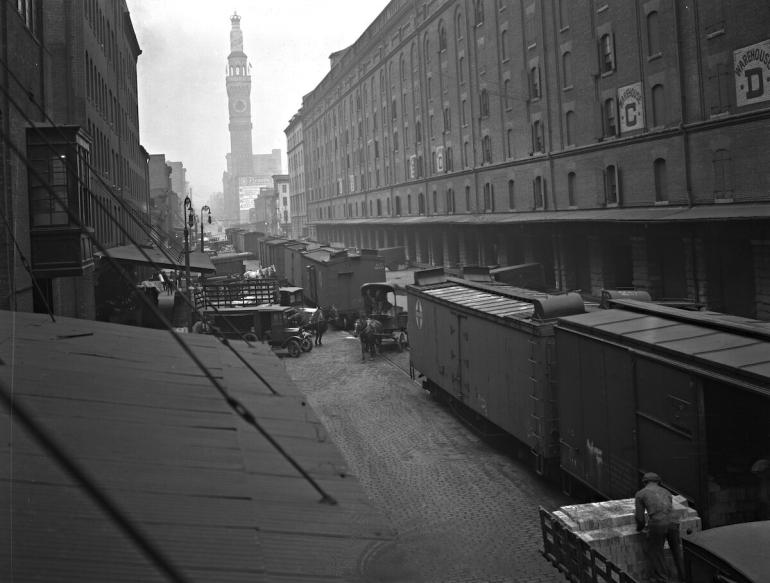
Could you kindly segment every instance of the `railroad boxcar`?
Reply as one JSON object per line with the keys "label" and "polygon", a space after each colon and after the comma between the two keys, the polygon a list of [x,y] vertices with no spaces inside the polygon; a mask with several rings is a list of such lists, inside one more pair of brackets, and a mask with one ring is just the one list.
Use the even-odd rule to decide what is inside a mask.
{"label": "railroad boxcar", "polygon": [[568,476],[610,499],[629,497],[639,486],[640,475],[650,470],[660,474],[666,486],[687,498],[698,511],[706,528],[763,518],[762,492],[768,493],[768,474],[761,471],[770,454],[770,323],[720,314],[684,310],[635,300],[610,300],[610,309],[561,318],[555,328],[558,368],[558,406],[560,411],[561,467]]}
{"label": "railroad boxcar", "polygon": [[575,293],[556,296],[500,284],[478,282],[446,276],[442,269],[415,272],[415,284],[407,286],[408,330],[412,366],[425,378],[424,387],[432,392],[446,393],[521,442],[532,455],[536,470],[547,475],[558,475],[559,444],[558,439],[558,419],[555,398],[553,318],[560,314],[584,312],[581,295]]}
{"label": "railroad boxcar", "polygon": [[305,290],[305,297],[317,306],[335,305],[338,315],[338,321],[334,324],[347,329],[364,310],[360,289],[365,282],[386,282],[385,265],[375,250],[362,249],[359,253],[353,254],[346,250],[323,247],[307,251],[303,255],[305,262],[305,277],[302,286]]}

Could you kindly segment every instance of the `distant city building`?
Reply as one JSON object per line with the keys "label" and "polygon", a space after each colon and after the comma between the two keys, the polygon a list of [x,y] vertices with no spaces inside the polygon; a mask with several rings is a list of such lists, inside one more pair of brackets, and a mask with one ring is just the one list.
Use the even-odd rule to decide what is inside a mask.
{"label": "distant city building", "polygon": [[305,180],[303,139],[302,110],[293,116],[284,132],[287,138],[288,173],[290,184],[291,231],[290,237],[296,239],[311,236],[307,224],[307,206],[305,192]]}
{"label": "distant city building", "polygon": [[179,200],[179,206],[174,213],[174,217],[172,225],[173,228],[183,228],[182,210],[181,205],[186,197],[193,197],[186,173],[187,171],[182,162],[178,161],[166,161],[171,170],[170,178],[171,182],[171,187],[173,191],[177,196]]}
{"label": "distant city building", "polygon": [[284,236],[291,236],[292,228],[291,196],[289,176],[286,174],[273,175],[274,188],[276,200],[276,214],[279,233]]}
{"label": "distant city building", "polygon": [[151,220],[152,224],[166,241],[173,240],[173,232],[175,228],[183,228],[181,206],[184,199],[175,191],[172,177],[173,173],[172,163],[166,162],[164,154],[150,155],[149,164],[149,181],[151,201]]}
{"label": "distant city building", "polygon": [[[563,0],[548,2],[499,0],[447,1],[421,4],[392,0],[352,46],[332,54],[329,74],[303,98],[301,110],[307,219],[321,241],[343,241],[350,247],[404,247],[409,263],[420,266],[503,265],[536,262],[544,266],[548,287],[599,296],[603,289],[634,288],[649,291],[653,298],[687,298],[725,312],[770,320],[770,181],[766,153],[770,147],[770,3],[749,0],[688,2]],[[299,166],[291,166],[290,179],[299,180]]]}

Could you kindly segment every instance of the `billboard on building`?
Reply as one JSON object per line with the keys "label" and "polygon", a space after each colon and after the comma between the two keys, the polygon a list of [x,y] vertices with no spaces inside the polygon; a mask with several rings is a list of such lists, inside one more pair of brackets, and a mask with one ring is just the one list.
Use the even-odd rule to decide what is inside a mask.
{"label": "billboard on building", "polygon": [[269,178],[263,178],[251,176],[240,176],[238,180],[239,208],[239,219],[241,223],[249,223],[249,209],[254,208],[254,200],[259,197],[260,188],[268,187],[272,186],[272,180]]}
{"label": "billboard on building", "polygon": [[618,89],[618,96],[617,100],[619,112],[620,125],[619,125],[621,134],[642,129],[644,128],[644,115],[643,96],[641,82],[637,82]]}
{"label": "billboard on building", "polygon": [[766,40],[756,44],[738,49],[734,53],[734,72],[736,92],[736,107],[741,107],[770,100],[770,40]]}

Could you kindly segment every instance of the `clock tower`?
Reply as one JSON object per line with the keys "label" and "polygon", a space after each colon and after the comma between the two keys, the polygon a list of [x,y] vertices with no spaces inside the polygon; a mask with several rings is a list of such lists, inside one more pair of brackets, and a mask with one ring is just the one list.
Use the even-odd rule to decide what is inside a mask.
{"label": "clock tower", "polygon": [[230,182],[226,199],[226,213],[237,219],[239,211],[239,177],[251,177],[254,173],[250,97],[251,86],[250,67],[247,56],[243,51],[243,35],[240,25],[241,17],[236,13],[231,16],[230,51],[228,58],[226,82],[229,110],[229,128],[231,144],[228,168]]}

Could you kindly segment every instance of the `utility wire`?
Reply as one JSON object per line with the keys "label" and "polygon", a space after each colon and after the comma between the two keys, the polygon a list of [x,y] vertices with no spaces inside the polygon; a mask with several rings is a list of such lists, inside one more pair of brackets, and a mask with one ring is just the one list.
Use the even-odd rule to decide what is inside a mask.
{"label": "utility wire", "polygon": [[[180,251],[176,261],[171,257],[162,244],[162,239],[158,234],[165,234],[140,220],[134,209],[114,193],[111,188],[101,176],[99,171],[93,167],[87,159],[81,156],[81,160],[98,180],[102,183],[109,195],[121,205],[145,233],[156,243],[157,247],[172,264],[178,263],[184,251]],[[78,182],[91,194],[91,198],[110,218],[122,233],[140,252],[154,269],[160,270],[159,266],[150,258],[148,253],[138,244],[127,230],[99,197],[95,196],[68,159],[65,159],[67,168],[77,177]],[[227,340],[223,333],[217,328],[212,328],[218,338],[268,389],[274,395],[280,394],[269,381],[260,374]],[[207,301],[204,305],[209,307],[218,315],[228,328],[243,340],[247,346],[252,347],[251,343],[247,340],[245,334],[238,330],[229,318],[220,311],[216,305]],[[4,86],[0,89],[50,149],[55,151],[52,145],[19,106]],[[31,94],[27,92],[28,99],[40,111],[47,121],[63,135],[58,125],[49,117],[41,106],[36,102]],[[195,305],[187,294],[180,294],[184,301],[192,310],[196,310]],[[4,61],[0,60],[7,71],[18,85],[22,86],[20,81],[8,67]],[[161,318],[162,323],[171,331],[172,326]],[[154,239],[150,233],[156,234]]]}
{"label": "utility wire", "polygon": [[165,319],[159,310],[144,293],[140,293],[137,286],[133,283],[123,267],[113,258],[109,255],[108,251],[96,237],[86,229],[80,218],[66,204],[58,193],[50,186],[30,163],[25,156],[11,140],[4,130],[0,129],[0,135],[8,148],[12,150],[33,176],[45,187],[48,192],[66,211],[70,219],[74,223],[90,238],[92,242],[108,259],[113,268],[128,282],[144,304],[167,328],[177,343],[221,395],[232,409],[243,419],[261,433],[266,440],[275,448],[322,497],[321,502],[332,504],[337,504],[336,500],[324,491],[321,487],[308,473],[261,425],[251,411],[227,391],[190,347]]}
{"label": "utility wire", "polygon": [[150,539],[118,506],[96,483],[94,479],[49,435],[43,427],[36,422],[33,416],[18,400],[13,398],[11,390],[0,379],[0,399],[15,421],[20,421],[27,430],[38,442],[80,485],[97,504],[161,572],[171,581],[182,583],[189,581],[173,563]]}

